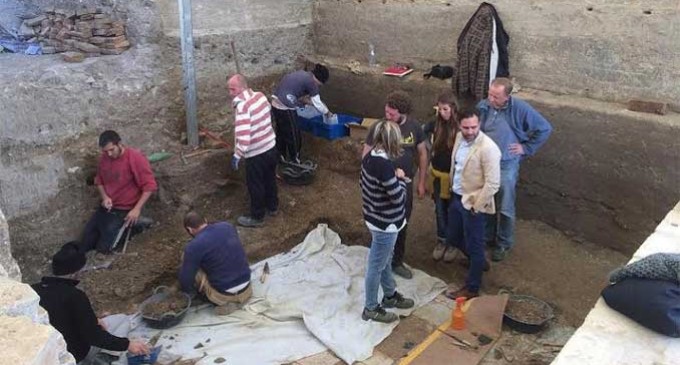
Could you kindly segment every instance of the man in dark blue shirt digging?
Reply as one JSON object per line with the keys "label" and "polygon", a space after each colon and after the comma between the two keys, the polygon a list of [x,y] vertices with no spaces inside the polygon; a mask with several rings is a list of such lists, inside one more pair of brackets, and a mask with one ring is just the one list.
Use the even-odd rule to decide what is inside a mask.
{"label": "man in dark blue shirt digging", "polygon": [[179,278],[182,291],[191,294],[198,292],[204,295],[208,300],[216,305],[215,313],[219,315],[227,315],[239,308],[252,296],[252,289],[250,283],[250,270],[242,244],[235,228],[227,222],[208,223],[202,216],[195,212],[188,212],[184,219],[184,227],[193,238],[185,247]]}

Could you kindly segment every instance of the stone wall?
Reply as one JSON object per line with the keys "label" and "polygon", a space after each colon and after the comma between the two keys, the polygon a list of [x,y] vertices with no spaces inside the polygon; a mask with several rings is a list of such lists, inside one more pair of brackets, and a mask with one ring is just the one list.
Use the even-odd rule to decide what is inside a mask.
{"label": "stone wall", "polygon": [[[224,111],[228,96],[225,85],[227,75],[236,72],[236,65],[231,47],[233,41],[242,74],[250,78],[259,78],[282,73],[292,68],[298,55],[306,55],[312,52],[312,0],[203,0],[193,2],[193,28],[198,88],[200,102],[199,109],[206,113],[211,110],[212,115],[205,115],[203,119],[224,121],[225,117]],[[179,15],[176,1],[157,2],[166,44],[179,54]]]}
{"label": "stone wall", "polygon": [[[509,48],[511,73],[521,84],[532,88],[614,101],[626,101],[631,98],[655,99],[680,105],[680,44],[677,40],[677,30],[680,26],[677,1],[670,0],[648,1],[637,0],[556,2],[548,0],[519,1],[515,0],[488,1],[495,5],[511,39]],[[474,0],[451,1],[447,0],[316,0],[314,8],[314,44],[316,52],[321,55],[356,60],[367,63],[368,42],[374,43],[379,61],[384,64],[395,62],[409,62],[420,68],[428,68],[437,63],[455,65],[457,39],[464,26],[481,2]]]}

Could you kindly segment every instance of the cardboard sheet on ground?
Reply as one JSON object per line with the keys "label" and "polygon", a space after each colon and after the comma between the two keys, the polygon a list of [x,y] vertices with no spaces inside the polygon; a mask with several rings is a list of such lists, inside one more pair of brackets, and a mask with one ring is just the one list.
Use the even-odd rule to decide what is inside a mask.
{"label": "cardboard sheet on ground", "polygon": [[[224,317],[215,316],[209,306],[192,308],[180,325],[164,331],[158,342],[167,354],[181,355],[183,359],[205,357],[197,364],[212,364],[219,356],[234,364],[279,364],[294,361],[329,349],[348,364],[371,357],[374,347],[389,335],[396,326],[363,321],[361,316],[364,300],[364,278],[368,248],[361,246],[347,246],[342,244],[339,236],[322,223],[307,235],[304,241],[288,252],[269,258],[251,266],[252,273],[253,297],[243,309]],[[414,269],[414,278],[410,280],[397,279],[398,291],[415,300],[416,308],[429,302],[446,288],[445,282]],[[130,335],[149,338],[158,332],[140,324]],[[269,263],[270,273],[263,284],[259,281],[265,262]],[[409,315],[414,309],[394,311],[401,315]]]}
{"label": "cardboard sheet on ground", "polygon": [[[466,329],[458,331],[450,329],[450,320],[444,323],[414,349],[401,361],[399,365],[446,365],[451,364],[454,358],[457,365],[473,365],[478,363],[493,346],[496,341],[500,336],[502,328],[503,315],[508,298],[508,294],[478,297],[471,300],[465,305]],[[474,334],[483,334],[491,339],[490,343],[482,345]],[[476,346],[476,349],[461,347],[460,339]]]}

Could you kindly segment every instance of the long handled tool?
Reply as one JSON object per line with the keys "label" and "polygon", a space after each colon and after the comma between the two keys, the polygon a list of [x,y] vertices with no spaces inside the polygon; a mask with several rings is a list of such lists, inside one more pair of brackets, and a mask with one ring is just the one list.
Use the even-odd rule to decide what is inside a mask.
{"label": "long handled tool", "polygon": [[131,227],[127,230],[127,234],[126,237],[122,251],[122,254],[124,254],[126,253],[126,249],[130,240],[131,233],[132,231],[132,227]]}
{"label": "long handled tool", "polygon": [[115,250],[117,247],[119,242],[128,226],[128,224],[126,221],[119,230],[115,238],[111,251]]}

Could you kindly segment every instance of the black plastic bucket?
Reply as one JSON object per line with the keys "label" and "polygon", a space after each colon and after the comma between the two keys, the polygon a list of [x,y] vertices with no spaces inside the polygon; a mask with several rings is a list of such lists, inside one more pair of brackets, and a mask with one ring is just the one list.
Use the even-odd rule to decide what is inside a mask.
{"label": "black plastic bucket", "polygon": [[531,321],[524,318],[517,318],[515,317],[507,311],[507,305],[503,318],[503,322],[513,329],[526,334],[531,334],[539,332],[546,328],[548,323],[554,316],[553,310],[551,306],[545,302],[532,296],[510,294],[508,301],[508,306],[513,302],[530,302],[540,309],[541,319],[536,321]]}

